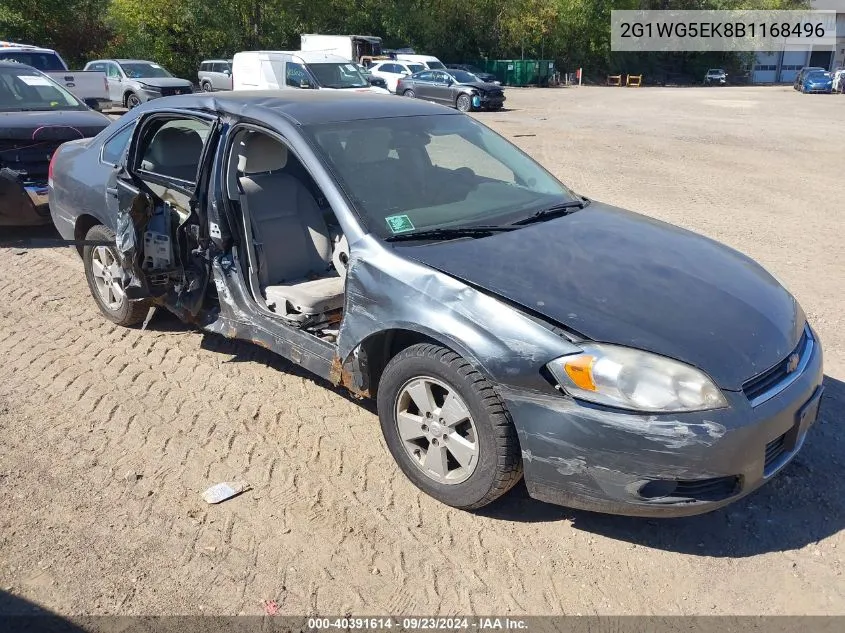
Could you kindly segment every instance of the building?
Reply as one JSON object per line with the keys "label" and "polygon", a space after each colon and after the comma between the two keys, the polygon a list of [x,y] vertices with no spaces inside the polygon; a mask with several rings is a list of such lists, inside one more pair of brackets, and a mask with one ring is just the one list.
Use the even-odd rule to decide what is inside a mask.
{"label": "building", "polygon": [[812,0],[811,8],[815,10],[833,10],[837,11],[836,22],[836,46],[822,46],[805,48],[787,47],[779,51],[756,53],[751,82],[760,84],[773,83],[792,83],[800,69],[806,66],[816,66],[832,70],[845,67],[845,0]]}

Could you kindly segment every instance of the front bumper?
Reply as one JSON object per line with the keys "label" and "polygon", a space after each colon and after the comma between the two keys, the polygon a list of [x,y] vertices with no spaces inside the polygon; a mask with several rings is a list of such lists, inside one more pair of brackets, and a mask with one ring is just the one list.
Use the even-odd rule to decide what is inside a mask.
{"label": "front bumper", "polygon": [[[695,515],[717,509],[751,493],[782,469],[800,450],[808,429],[816,419],[822,388],[822,349],[814,332],[815,342],[810,359],[801,376],[777,396],[753,408],[742,392],[724,392],[730,406],[724,409],[671,415],[638,415],[589,406],[558,394],[545,394],[500,388],[501,395],[512,416],[520,438],[528,494],[540,500],[570,507],[620,515],[666,517]],[[674,483],[677,488],[667,496],[659,495]]]}
{"label": "front bumper", "polygon": [[805,93],[821,93],[828,94],[832,93],[832,85],[825,85],[823,86],[809,86],[805,87]]}
{"label": "front bumper", "polygon": [[9,169],[0,169],[0,226],[33,226],[49,224],[51,221],[47,198],[47,182],[39,180],[23,180],[17,172]]}
{"label": "front bumper", "polygon": [[497,96],[490,96],[486,95],[479,95],[479,99],[480,103],[479,107],[483,109],[496,109],[502,107],[506,99],[505,95]]}

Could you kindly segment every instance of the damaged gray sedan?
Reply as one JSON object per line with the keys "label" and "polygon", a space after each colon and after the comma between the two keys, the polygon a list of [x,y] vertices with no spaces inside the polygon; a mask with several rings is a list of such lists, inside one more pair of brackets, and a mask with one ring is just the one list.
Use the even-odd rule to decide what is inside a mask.
{"label": "damaged gray sedan", "polygon": [[64,237],[85,242],[80,251],[91,292],[104,316],[126,327],[143,321],[152,306],[163,306],[203,330],[257,343],[359,396],[375,398],[385,442],[400,468],[415,485],[444,504],[467,509],[482,507],[508,491],[523,476],[532,497],[573,507],[629,515],[674,516],[701,513],[730,503],[763,484],[795,456],[816,418],[822,390],[821,344],[794,298],[764,269],[740,253],[693,233],[576,195],[516,147],[469,116],[422,101],[319,91],[285,91],[162,98],[136,108],[91,141],[67,142],[55,156],[49,195],[54,222]]}

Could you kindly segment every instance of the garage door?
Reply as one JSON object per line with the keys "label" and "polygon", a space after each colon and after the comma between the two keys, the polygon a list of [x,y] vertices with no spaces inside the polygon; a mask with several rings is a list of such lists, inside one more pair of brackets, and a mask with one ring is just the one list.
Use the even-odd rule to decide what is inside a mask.
{"label": "garage door", "polygon": [[798,73],[807,63],[808,55],[808,51],[804,50],[793,50],[784,52],[779,81],[783,83],[793,83],[795,78]]}
{"label": "garage door", "polygon": [[774,83],[776,79],[776,75],[779,53],[761,52],[756,55],[754,67],[752,75],[752,83]]}

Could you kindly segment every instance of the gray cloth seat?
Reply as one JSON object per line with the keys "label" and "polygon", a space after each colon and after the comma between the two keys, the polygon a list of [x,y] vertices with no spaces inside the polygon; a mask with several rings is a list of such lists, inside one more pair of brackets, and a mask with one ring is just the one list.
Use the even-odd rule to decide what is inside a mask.
{"label": "gray cloth seat", "polygon": [[156,134],[149,146],[142,163],[144,168],[155,173],[191,182],[195,182],[198,167],[203,147],[203,141],[199,133],[192,129],[173,127],[163,127]]}
{"label": "gray cloth seat", "polygon": [[342,308],[344,296],[343,280],[332,267],[332,242],[321,210],[307,187],[298,179],[281,171],[287,163],[287,148],[266,134],[254,132],[241,141],[238,158],[239,185],[246,196],[255,238],[259,245],[257,252],[259,263],[259,284],[268,306],[283,315],[315,315]]}

